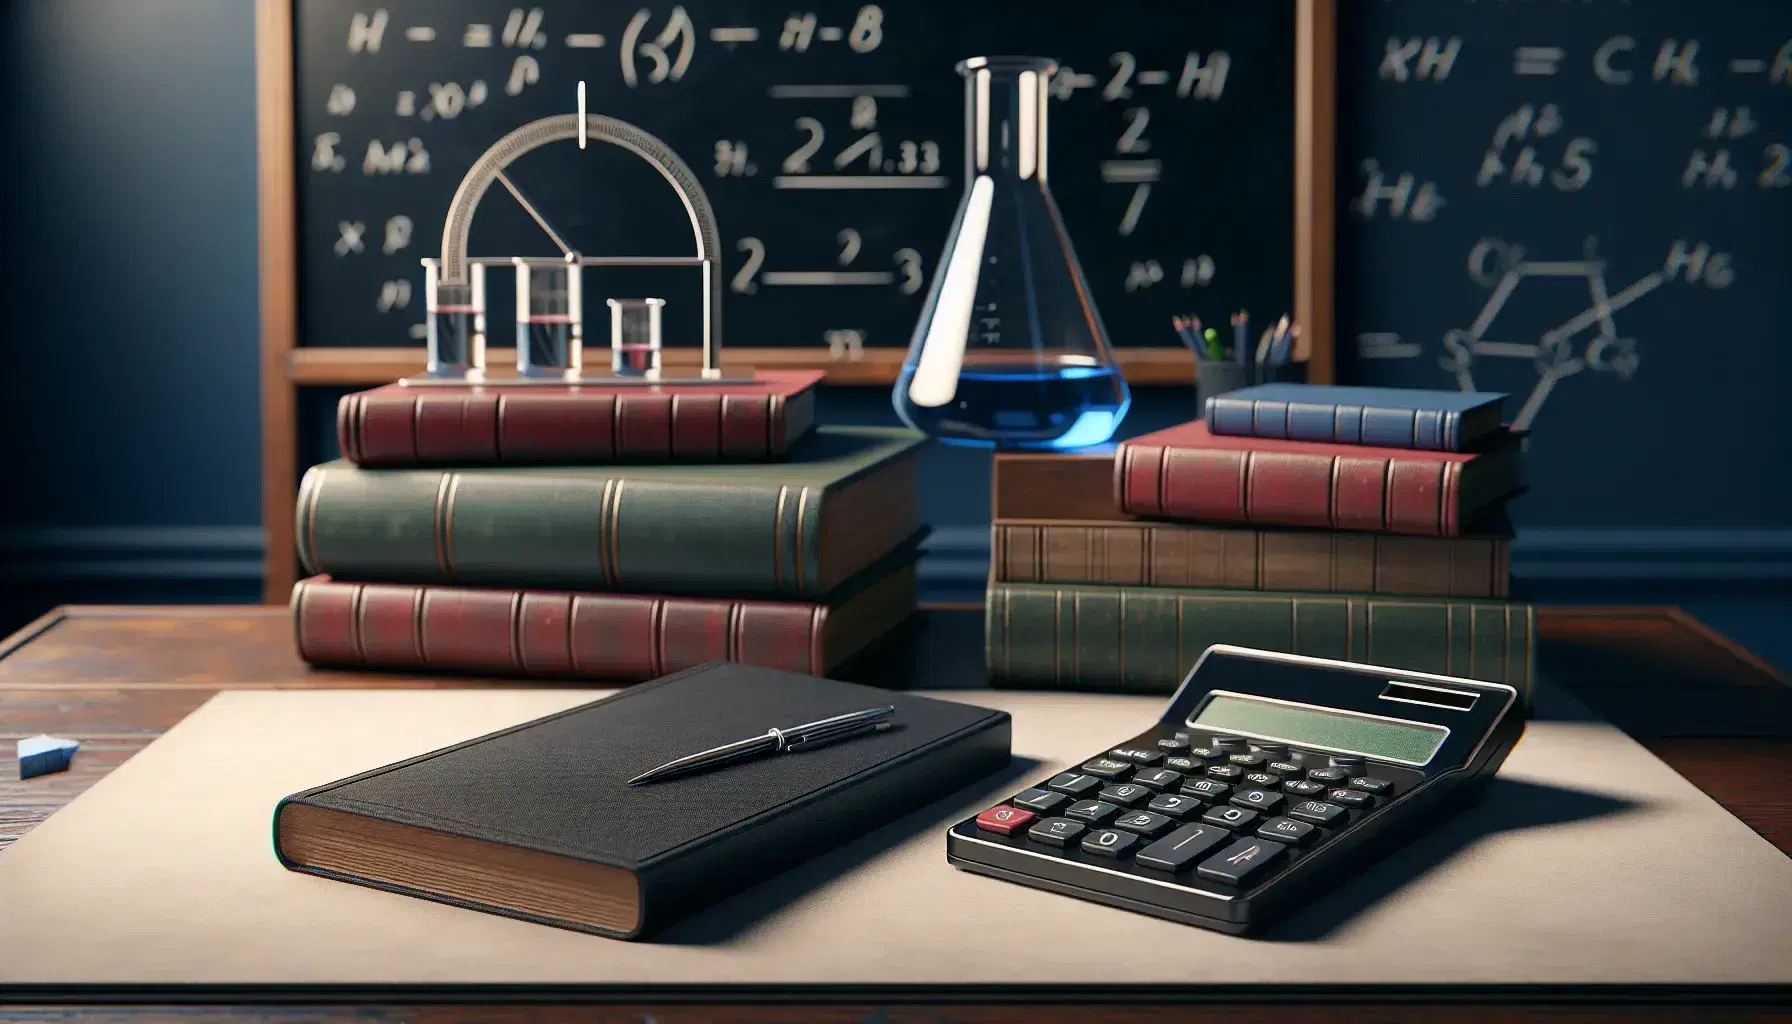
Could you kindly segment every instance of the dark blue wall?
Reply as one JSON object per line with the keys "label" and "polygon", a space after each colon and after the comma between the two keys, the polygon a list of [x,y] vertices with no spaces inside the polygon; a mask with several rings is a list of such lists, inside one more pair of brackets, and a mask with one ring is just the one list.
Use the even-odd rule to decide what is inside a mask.
{"label": "dark blue wall", "polygon": [[[0,583],[17,607],[61,600],[254,599],[259,573],[255,169],[251,3],[217,0],[11,0],[0,5],[0,103],[9,151],[0,166],[6,270],[0,277],[7,319],[0,427],[7,459],[0,511]],[[1590,493],[1558,521],[1525,521],[1517,571],[1528,580],[1757,580],[1777,587],[1792,579],[1792,517],[1775,503],[1730,512],[1723,521],[1683,523]],[[923,507],[938,531],[926,572],[931,597],[974,598],[980,590],[987,548],[988,456],[940,448],[926,455]],[[825,395],[823,415],[837,422],[892,422],[884,389],[838,389]],[[1127,433],[1165,426],[1192,413],[1192,396],[1179,389],[1138,394]],[[303,460],[334,455],[328,422],[334,393],[318,392],[302,403]],[[1599,458],[1647,468],[1650,456],[1614,443]],[[1714,449],[1708,471],[1724,473],[1726,458]],[[1532,481],[1540,494],[1556,489],[1549,477]]]}
{"label": "dark blue wall", "polygon": [[0,502],[0,557],[16,585],[89,580],[231,579],[252,590],[259,567],[259,528],[253,8],[250,3],[212,0],[10,0],[0,5],[1,105],[8,120],[0,221],[4,226],[5,400],[0,402],[0,436],[6,437],[5,500]]}

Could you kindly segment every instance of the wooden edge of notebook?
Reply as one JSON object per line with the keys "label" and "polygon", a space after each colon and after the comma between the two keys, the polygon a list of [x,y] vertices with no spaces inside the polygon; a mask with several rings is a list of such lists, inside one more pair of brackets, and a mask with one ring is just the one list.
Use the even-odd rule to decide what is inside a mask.
{"label": "wooden edge of notebook", "polygon": [[274,840],[277,857],[290,869],[536,922],[626,938],[639,934],[642,924],[642,901],[638,876],[626,869],[584,861],[309,804],[285,802],[275,812]]}

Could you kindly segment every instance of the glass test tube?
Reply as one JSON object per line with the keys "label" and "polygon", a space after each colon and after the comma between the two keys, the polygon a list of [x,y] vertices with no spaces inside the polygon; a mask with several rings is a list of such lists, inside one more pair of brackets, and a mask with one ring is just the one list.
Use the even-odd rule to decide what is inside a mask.
{"label": "glass test tube", "polygon": [[485,362],[485,297],[483,264],[468,265],[469,282],[461,284],[443,284],[440,280],[440,260],[427,257],[421,261],[425,269],[427,373],[434,376],[455,377],[477,377],[483,374]]}
{"label": "glass test tube", "polygon": [[616,376],[658,378],[661,370],[661,312],[666,300],[658,298],[606,299],[610,308],[611,334],[612,374]]}
{"label": "glass test tube", "polygon": [[513,258],[516,276],[516,355],[518,376],[539,377],[569,377],[578,375],[582,362],[582,302],[581,289],[582,267],[575,253],[559,264]]}

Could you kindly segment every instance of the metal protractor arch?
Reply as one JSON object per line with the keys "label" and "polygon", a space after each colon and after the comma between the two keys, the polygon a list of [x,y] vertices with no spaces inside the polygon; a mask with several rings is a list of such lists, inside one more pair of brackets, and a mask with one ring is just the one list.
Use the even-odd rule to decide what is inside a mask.
{"label": "metal protractor arch", "polygon": [[[721,341],[720,317],[722,272],[718,226],[711,206],[695,174],[666,143],[637,126],[610,117],[587,114],[584,126],[586,139],[609,143],[631,152],[648,162],[667,180],[683,204],[690,219],[698,258],[708,261],[705,280],[709,338],[718,349]],[[448,209],[441,248],[440,281],[445,285],[468,283],[466,244],[474,212],[499,173],[519,157],[549,143],[579,138],[580,114],[563,114],[540,119],[519,127],[491,146],[473,163],[459,185]]]}

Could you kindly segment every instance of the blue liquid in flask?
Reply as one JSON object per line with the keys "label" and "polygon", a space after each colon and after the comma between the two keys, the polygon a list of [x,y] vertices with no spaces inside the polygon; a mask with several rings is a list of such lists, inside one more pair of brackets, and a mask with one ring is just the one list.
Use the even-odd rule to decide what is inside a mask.
{"label": "blue liquid in flask", "polygon": [[902,422],[946,443],[1000,448],[1071,449],[1110,441],[1130,405],[1130,397],[1046,179],[1046,125],[1053,61],[1031,57],[991,57],[970,59],[957,66],[966,81],[966,187],[892,396]]}

